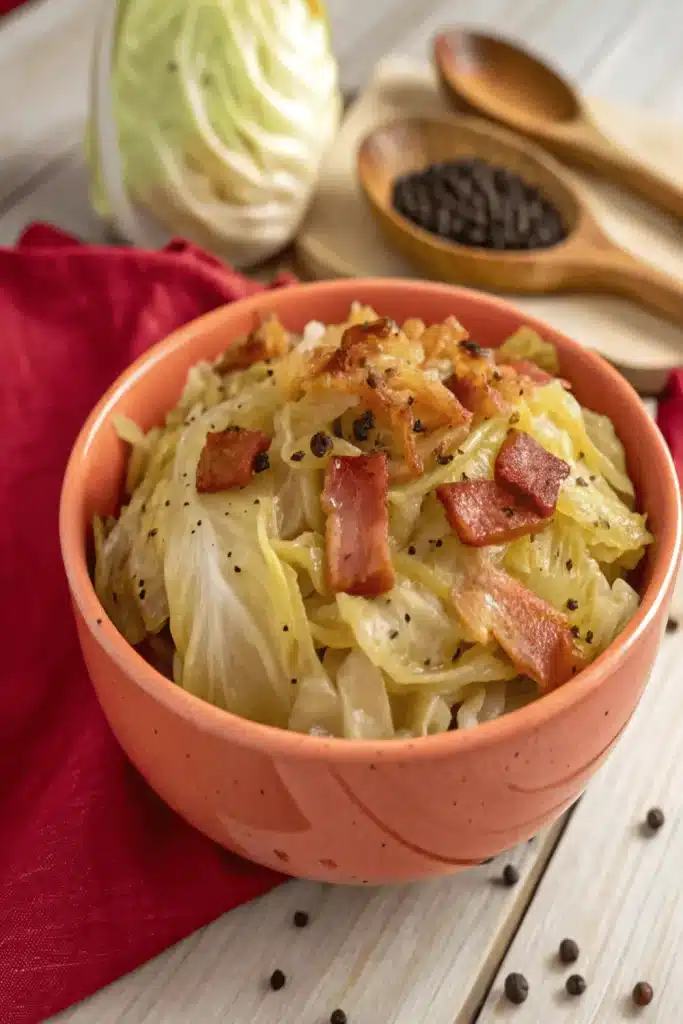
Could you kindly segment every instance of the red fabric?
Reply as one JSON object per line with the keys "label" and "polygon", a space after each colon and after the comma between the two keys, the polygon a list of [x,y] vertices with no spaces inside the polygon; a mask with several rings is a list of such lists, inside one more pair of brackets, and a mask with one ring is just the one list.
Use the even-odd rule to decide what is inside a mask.
{"label": "red fabric", "polygon": [[670,449],[680,483],[683,487],[683,369],[677,369],[670,373],[666,387],[658,403],[657,414],[657,423]]}
{"label": "red fabric", "polygon": [[57,508],[61,479],[70,447],[89,409],[125,366],[154,342],[194,316],[261,288],[189,244],[174,242],[163,252],[84,246],[44,225],[31,227],[15,250],[0,249],[0,620],[2,627],[0,758],[0,1020],[5,1024],[26,1024],[42,1020],[125,973],[229,909],[276,885],[280,876],[234,858],[184,823],[151,792],[120,751],[99,708],[79,652],[58,545]]}
{"label": "red fabric", "polygon": [[28,0],[0,0],[0,16],[4,15],[17,8],[23,5]]}

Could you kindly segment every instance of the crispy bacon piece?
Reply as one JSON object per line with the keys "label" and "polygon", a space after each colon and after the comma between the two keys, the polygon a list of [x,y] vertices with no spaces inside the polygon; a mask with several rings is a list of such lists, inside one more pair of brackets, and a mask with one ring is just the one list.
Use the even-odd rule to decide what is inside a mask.
{"label": "crispy bacon piece", "polygon": [[546,517],[552,515],[555,509],[561,483],[569,475],[570,467],[566,462],[547,451],[528,434],[511,428],[496,457],[494,474],[497,481],[517,495],[531,503],[540,515]]}
{"label": "crispy bacon piece", "polygon": [[217,372],[223,374],[238,370],[246,369],[255,363],[267,359],[280,358],[288,352],[289,342],[286,330],[276,317],[271,317],[241,340],[236,340],[222,355],[216,365]]}
{"label": "crispy bacon piece", "polygon": [[199,493],[215,493],[247,484],[253,475],[255,457],[269,449],[271,441],[263,432],[230,427],[222,431],[208,433],[198,462],[196,476],[196,488]]}
{"label": "crispy bacon piece", "polygon": [[545,519],[530,506],[516,499],[515,495],[493,480],[475,480],[442,485],[436,488],[436,495],[445,510],[448,521],[464,544],[477,547],[506,543],[521,536],[537,532],[546,525]]}
{"label": "crispy bacon piece", "polygon": [[397,331],[396,324],[388,318],[384,317],[367,323],[353,324],[346,329],[342,336],[340,347],[333,351],[322,368],[326,372],[334,374],[345,373],[363,364],[363,360],[379,350],[381,341],[388,338]]}
{"label": "crispy bacon piece", "polygon": [[492,635],[507,654],[519,672],[535,680],[543,694],[564,684],[583,667],[584,662],[574,643],[567,618],[508,574],[492,565],[488,558],[480,556],[464,575],[462,581],[453,588],[452,599],[456,611],[480,643],[488,643]]}
{"label": "crispy bacon piece", "polygon": [[444,382],[446,387],[450,390],[462,405],[473,414],[475,422],[488,418],[505,415],[511,411],[511,406],[495,388],[487,381],[480,381],[472,377],[459,377],[454,374]]}
{"label": "crispy bacon piece", "polygon": [[389,546],[387,501],[388,477],[386,457],[382,453],[364,456],[339,456],[331,458],[327,466],[325,484],[321,499],[322,505],[327,517],[325,546],[328,585],[332,591],[364,596],[376,596],[391,589],[396,581]]}

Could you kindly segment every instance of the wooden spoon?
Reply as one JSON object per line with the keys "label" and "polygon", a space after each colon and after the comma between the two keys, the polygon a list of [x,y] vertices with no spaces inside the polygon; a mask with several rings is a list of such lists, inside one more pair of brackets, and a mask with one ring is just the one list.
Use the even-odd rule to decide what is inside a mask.
{"label": "wooden spoon", "polygon": [[623,187],[630,189],[667,212],[683,219],[683,190],[651,168],[640,162],[602,133],[589,114],[578,92],[554,70],[527,51],[500,38],[458,28],[437,36],[434,46],[436,64],[447,93],[459,109],[491,118],[531,138],[568,163],[593,171]]}
{"label": "wooden spoon", "polygon": [[[406,117],[375,128],[360,144],[357,164],[359,180],[383,231],[396,248],[432,276],[455,283],[466,284],[497,292],[538,293],[569,291],[622,295],[683,327],[683,282],[664,274],[619,247],[603,233],[575,183],[555,160],[518,136],[488,122],[472,118],[434,118]],[[503,251],[462,246],[421,228],[397,212],[392,205],[392,185],[398,176],[425,168],[432,163],[476,156],[516,172],[553,202],[563,216],[569,235],[561,244],[532,251]],[[604,353],[641,393],[658,393],[671,367],[669,362],[634,362],[626,351]]]}

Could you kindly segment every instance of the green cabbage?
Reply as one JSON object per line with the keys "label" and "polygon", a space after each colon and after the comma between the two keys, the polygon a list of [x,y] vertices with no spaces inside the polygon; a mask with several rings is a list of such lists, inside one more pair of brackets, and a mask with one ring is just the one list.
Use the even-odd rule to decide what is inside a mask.
{"label": "green cabbage", "polygon": [[[130,232],[129,200],[172,234],[180,234],[242,266],[265,260],[293,238],[312,194],[321,161],[337,130],[341,106],[337,75],[323,3],[312,0],[119,0],[114,28],[113,52],[100,52],[93,70],[93,92],[86,147],[92,174],[92,198],[96,210],[125,234]],[[112,115],[118,136],[123,190],[116,174],[116,163],[107,150],[108,122]],[[111,101],[98,83],[103,72],[100,62],[111,59]],[[136,232],[144,234],[146,221],[132,213]],[[152,245],[154,240],[137,237],[130,241]]]}

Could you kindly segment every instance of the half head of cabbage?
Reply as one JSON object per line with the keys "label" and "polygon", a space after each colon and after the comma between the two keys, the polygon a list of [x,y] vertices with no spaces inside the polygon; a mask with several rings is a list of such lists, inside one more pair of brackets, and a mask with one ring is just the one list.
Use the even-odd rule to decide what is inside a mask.
{"label": "half head of cabbage", "polygon": [[[90,115],[86,141],[95,210],[121,235],[142,234],[130,230],[131,222],[146,223],[129,212],[131,206],[159,226],[165,236],[181,235],[239,266],[249,266],[269,257],[292,240],[310,201],[323,157],[338,127],[341,107],[337,70],[323,4],[318,0],[121,0],[108,12],[109,28],[95,50]],[[106,146],[107,134],[118,142],[116,160]],[[101,85],[103,71],[108,79],[104,104]],[[127,238],[140,245],[141,237]]]}

